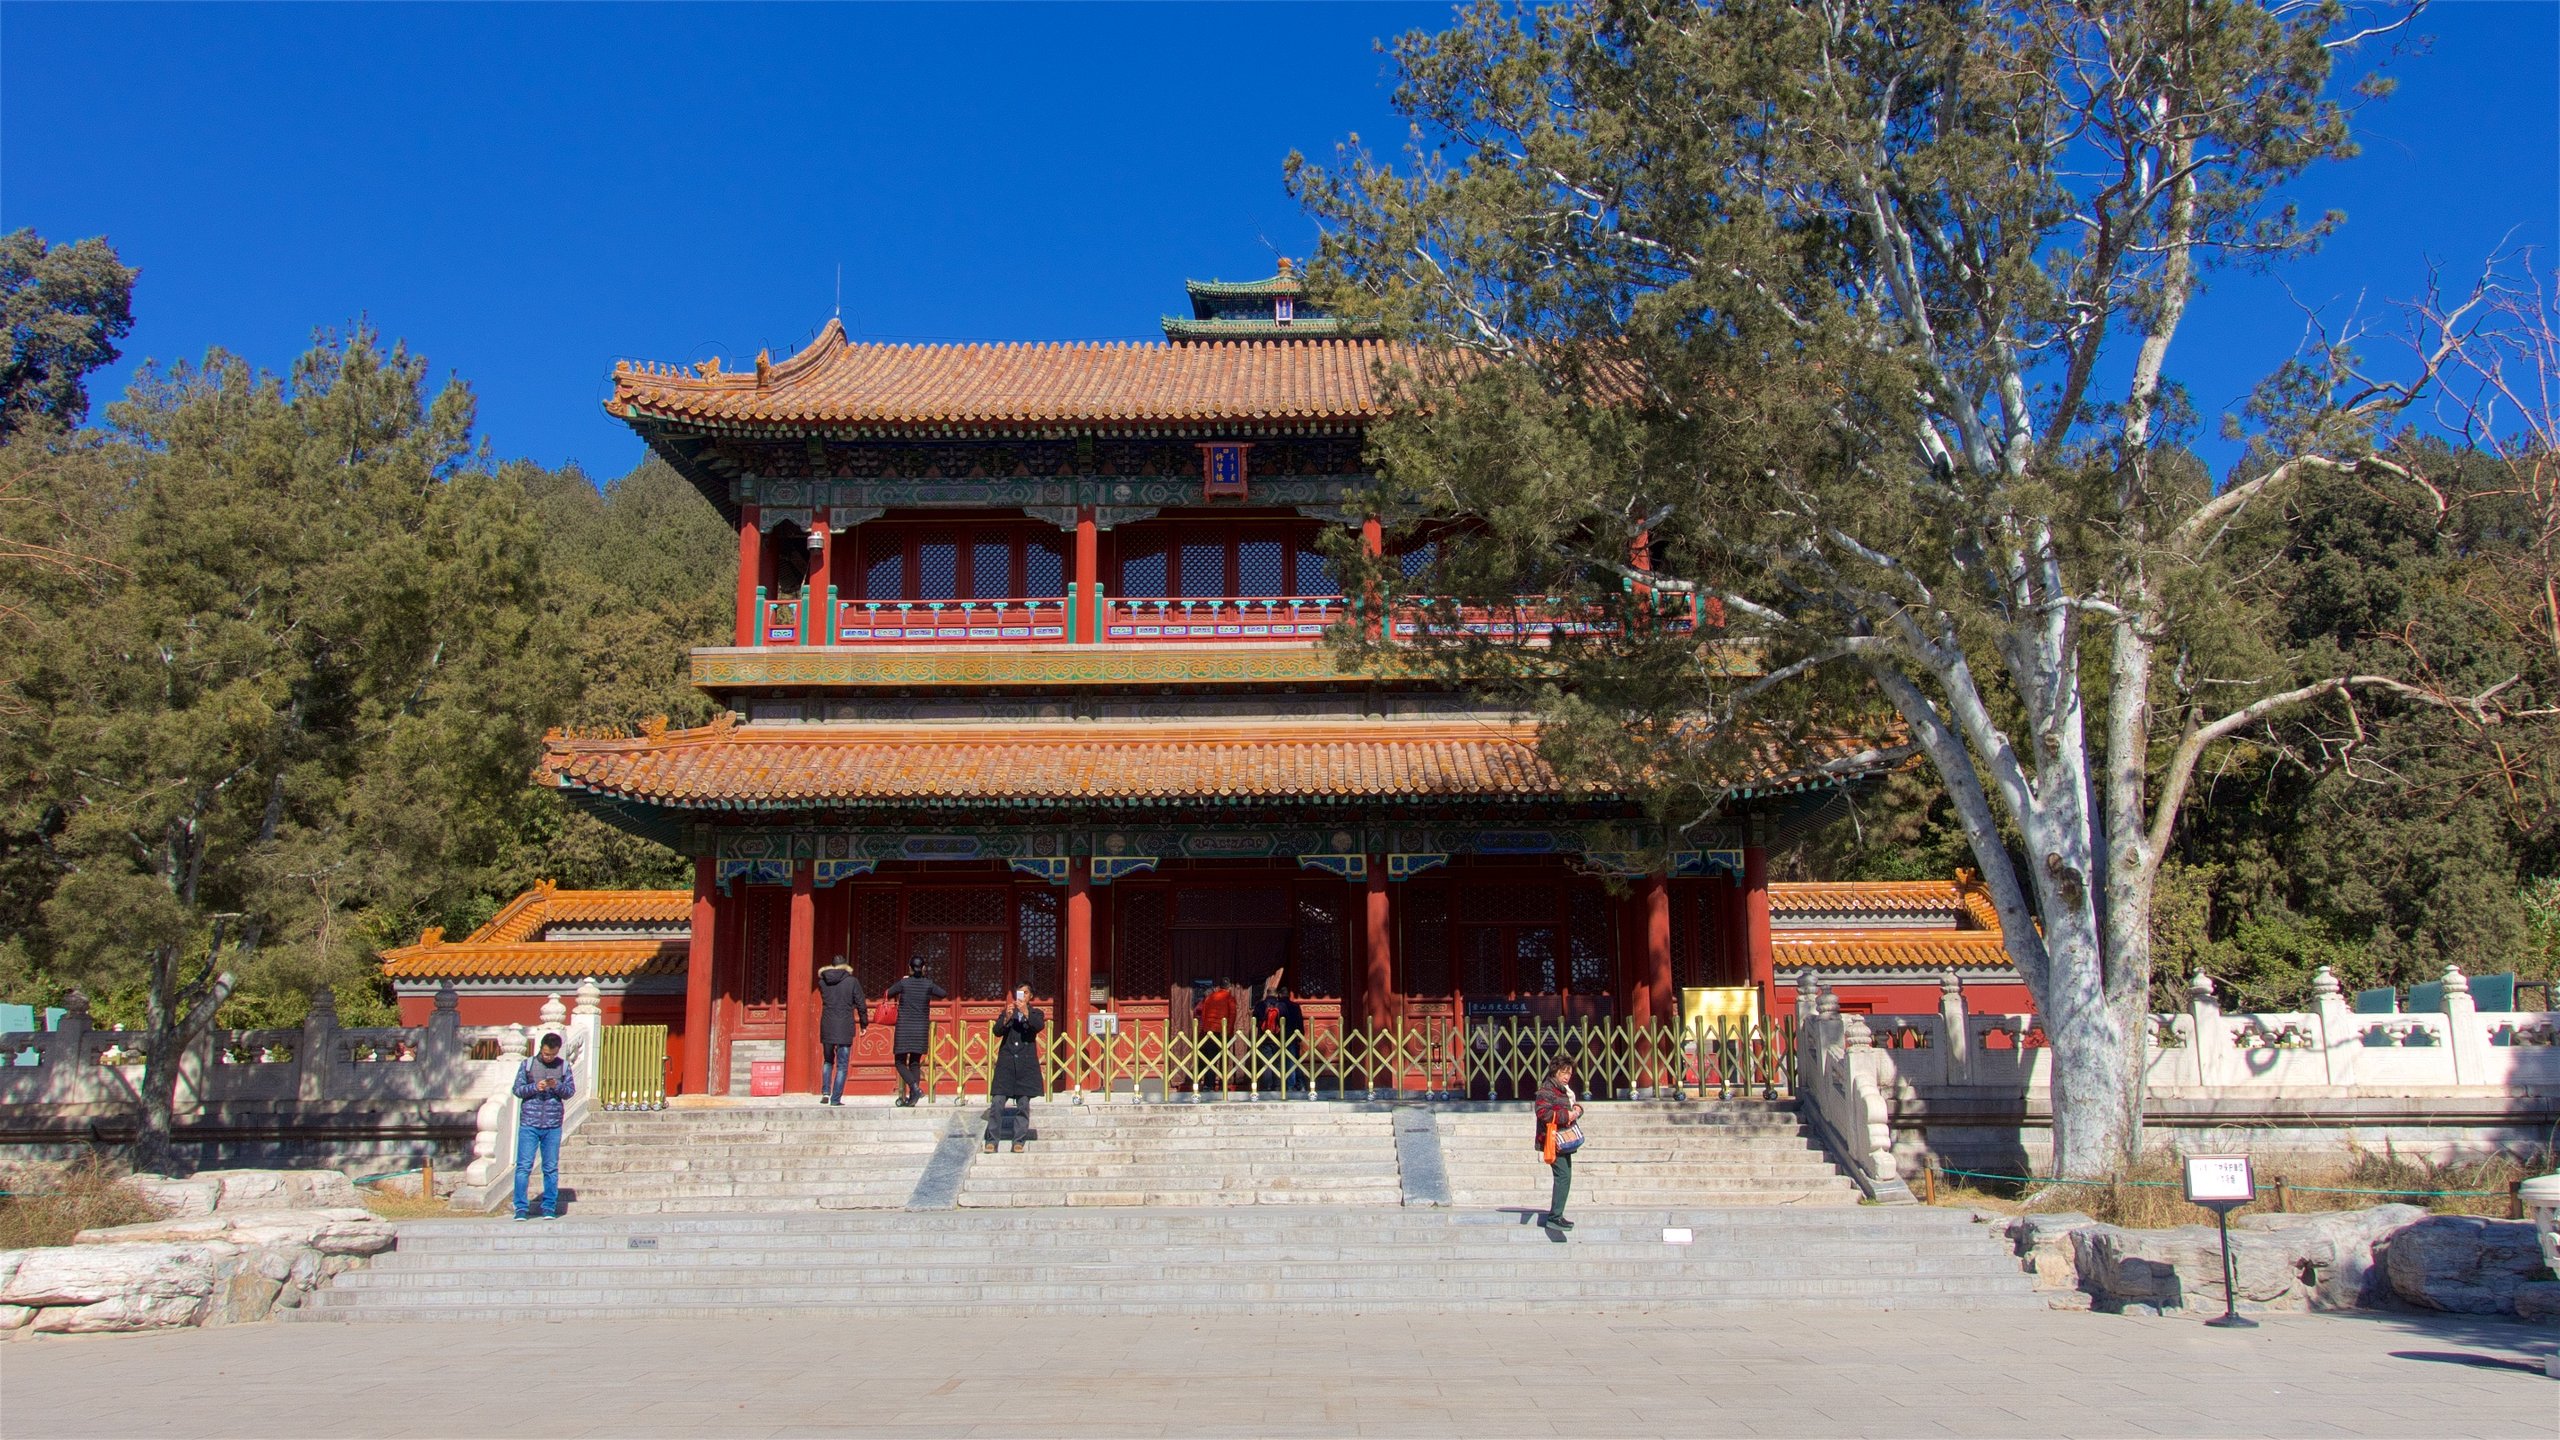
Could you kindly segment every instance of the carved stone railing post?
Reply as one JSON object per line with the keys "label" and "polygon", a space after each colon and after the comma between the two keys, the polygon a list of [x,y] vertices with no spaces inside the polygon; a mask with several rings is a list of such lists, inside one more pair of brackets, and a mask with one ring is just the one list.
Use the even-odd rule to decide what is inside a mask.
{"label": "carved stone railing post", "polygon": [[579,984],[565,1039],[566,1055],[575,1077],[574,1094],[564,1110],[563,1138],[574,1132],[596,1105],[601,1075],[601,988],[595,977],[588,977]]}
{"label": "carved stone railing post", "polygon": [[88,1104],[107,1099],[111,1092],[101,1067],[92,1058],[90,1003],[84,993],[75,989],[64,998],[63,1015],[41,1057],[46,1071],[43,1093],[63,1103]]}
{"label": "carved stone railing post", "polygon": [[2230,1039],[2222,1024],[2222,1014],[2210,977],[2199,969],[2190,982],[2189,995],[2194,1073],[2191,1082],[2201,1088],[2227,1083],[2233,1054]]}
{"label": "carved stone railing post", "polygon": [[2458,966],[2448,966],[2443,975],[2444,991],[2443,1008],[2455,1085],[2482,1084],[2488,1082],[2491,1055],[2487,1032],[2465,976]]}
{"label": "carved stone railing post", "polygon": [[333,991],[329,986],[315,987],[296,1051],[297,1097],[304,1102],[316,1102],[330,1098],[338,1026]]}
{"label": "carved stone railing post", "polygon": [[1861,1184],[1871,1198],[1886,1203],[1914,1203],[1914,1198],[1899,1175],[1892,1147],[1891,1118],[1885,1093],[1887,1057],[1873,1047],[1871,1028],[1863,1015],[1851,1013],[1839,1017],[1849,1101],[1844,1137],[1861,1172]]}
{"label": "carved stone railing post", "polygon": [[1942,1083],[1953,1085],[1969,1083],[1969,1019],[1960,978],[1950,970],[1942,977],[1939,1007]]}
{"label": "carved stone railing post", "polygon": [[2356,1031],[2355,1020],[2340,982],[2329,966],[2318,967],[2312,982],[2313,1010],[2317,1020],[2326,1083],[2333,1086],[2353,1084],[2355,1059],[2363,1047]]}

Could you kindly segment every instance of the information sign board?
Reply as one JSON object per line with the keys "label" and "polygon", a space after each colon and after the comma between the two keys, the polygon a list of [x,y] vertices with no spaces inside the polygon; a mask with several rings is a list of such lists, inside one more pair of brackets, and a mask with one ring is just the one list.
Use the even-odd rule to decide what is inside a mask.
{"label": "information sign board", "polygon": [[2245,1204],[2255,1199],[2254,1177],[2249,1157],[2242,1155],[2188,1155],[2185,1160],[2185,1199],[2198,1205],[2225,1204]]}

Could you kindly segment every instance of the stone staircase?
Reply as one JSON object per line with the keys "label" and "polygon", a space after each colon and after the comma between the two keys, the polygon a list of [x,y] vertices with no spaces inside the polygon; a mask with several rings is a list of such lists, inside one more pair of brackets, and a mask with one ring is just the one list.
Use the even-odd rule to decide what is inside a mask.
{"label": "stone staircase", "polygon": [[[1438,1208],[1233,1205],[1197,1208],[958,1209],[937,1211],[665,1216],[576,1214],[555,1223],[439,1219],[402,1224],[398,1248],[288,1312],[296,1321],[481,1321],[989,1313],[999,1311],[1087,1314],[1681,1311],[1797,1306],[1864,1308],[2043,1308],[2015,1260],[1959,1211],[1904,1206],[1583,1210],[1570,1240],[1558,1242],[1510,1212]],[[1690,1243],[1668,1243],[1665,1226],[1687,1227]]]}
{"label": "stone staircase", "polygon": [[[1691,1104],[1664,1102],[1593,1102],[1585,1105],[1586,1148],[1577,1155],[1568,1213],[1587,1207],[1682,1208],[1696,1206],[1840,1206],[1856,1204],[1861,1194],[1804,1131],[1791,1101],[1744,1099]],[[1533,1109],[1526,1104],[1440,1107],[1434,1118],[1454,1206],[1543,1206],[1550,1193],[1550,1172],[1533,1147]]]}
{"label": "stone staircase", "polygon": [[749,1106],[592,1114],[563,1147],[562,1178],[569,1212],[578,1215],[665,1213],[744,1213],[830,1209],[896,1209],[905,1206],[953,1117],[950,1107],[905,1109],[882,1105],[818,1106],[804,1097]]}
{"label": "stone staircase", "polygon": [[1210,1104],[1148,1104],[1117,1102],[1077,1105],[1042,1102],[1031,1107],[1038,1137],[1018,1154],[1008,1148],[976,1157],[959,1189],[957,1203],[965,1208],[1279,1205],[1398,1205],[1402,1198],[1391,1106],[1311,1101]]}

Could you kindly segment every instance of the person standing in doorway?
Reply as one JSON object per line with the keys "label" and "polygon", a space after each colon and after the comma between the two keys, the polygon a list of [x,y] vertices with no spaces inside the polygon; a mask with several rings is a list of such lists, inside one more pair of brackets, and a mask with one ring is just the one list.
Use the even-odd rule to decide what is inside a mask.
{"label": "person standing in doorway", "polygon": [[1000,1139],[1010,1139],[1012,1151],[1020,1152],[1033,1133],[1029,1124],[1028,1102],[1045,1095],[1045,1077],[1038,1050],[1038,1038],[1045,1024],[1045,1015],[1031,1003],[1028,986],[1016,986],[1007,1008],[991,1025],[998,1047],[990,1085],[991,1109],[984,1142],[986,1153],[995,1152]]}
{"label": "person standing in doorway", "polygon": [[1228,1037],[1234,1027],[1238,1009],[1233,990],[1222,982],[1207,988],[1193,1015],[1198,1029],[1201,1082],[1199,1089],[1214,1088],[1222,1092],[1229,1088],[1225,1071]]}
{"label": "person standing in doorway", "polygon": [[[563,1056],[561,1035],[553,1032],[542,1036],[537,1054],[521,1062],[512,1090],[521,1102],[513,1194],[513,1219],[557,1219],[560,1213],[558,1174],[561,1135],[566,1101],[575,1094],[575,1071]],[[543,1184],[540,1212],[528,1212],[527,1196],[529,1177],[538,1156],[542,1168]]]}
{"label": "person standing in doorway", "polygon": [[824,1054],[823,1104],[841,1106],[853,1043],[870,1018],[863,987],[843,955],[838,955],[817,975],[821,1004],[821,1042]]}
{"label": "person standing in doorway", "polygon": [[1550,1203],[1538,1222],[1552,1232],[1570,1231],[1574,1225],[1564,1214],[1571,1187],[1574,1152],[1580,1147],[1579,1125],[1584,1111],[1574,1091],[1575,1069],[1570,1059],[1557,1059],[1537,1091],[1535,1103],[1536,1146],[1553,1171]]}
{"label": "person standing in doorway", "polygon": [[915,1106],[922,1097],[922,1062],[931,1037],[931,1002],[948,997],[944,989],[924,976],[924,961],[920,957],[909,960],[909,974],[888,987],[882,1000],[895,1006],[896,1014],[893,1036],[893,1056],[901,1087],[898,1106]]}

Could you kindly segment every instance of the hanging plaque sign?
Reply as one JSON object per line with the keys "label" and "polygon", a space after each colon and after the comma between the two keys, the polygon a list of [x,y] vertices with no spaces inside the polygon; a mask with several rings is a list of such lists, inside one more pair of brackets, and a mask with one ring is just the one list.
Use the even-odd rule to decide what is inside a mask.
{"label": "hanging plaque sign", "polygon": [[1204,498],[1213,499],[1227,498],[1242,499],[1248,496],[1246,451],[1251,447],[1243,443],[1207,443],[1200,446],[1203,462]]}

